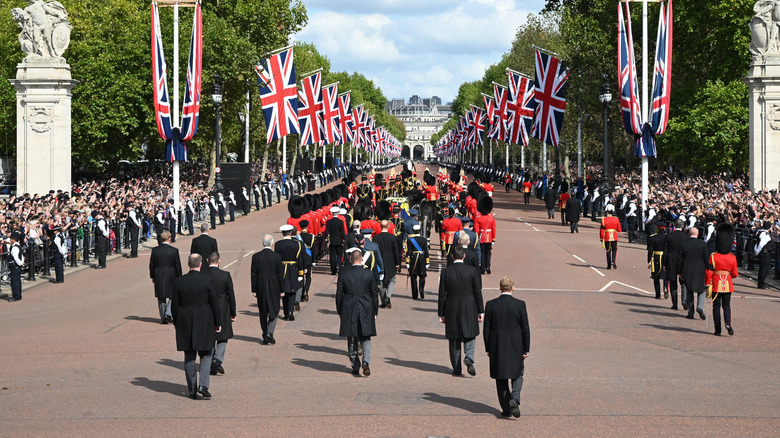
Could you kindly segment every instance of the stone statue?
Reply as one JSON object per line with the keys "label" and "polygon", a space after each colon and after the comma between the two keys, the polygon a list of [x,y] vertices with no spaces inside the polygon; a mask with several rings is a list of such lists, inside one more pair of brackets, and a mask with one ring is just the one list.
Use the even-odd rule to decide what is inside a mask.
{"label": "stone statue", "polygon": [[60,58],[69,45],[71,28],[64,5],[55,0],[28,0],[28,6],[23,9],[15,8],[11,11],[13,18],[18,24],[22,28],[18,38],[23,52],[27,55],[25,60],[36,58]]}

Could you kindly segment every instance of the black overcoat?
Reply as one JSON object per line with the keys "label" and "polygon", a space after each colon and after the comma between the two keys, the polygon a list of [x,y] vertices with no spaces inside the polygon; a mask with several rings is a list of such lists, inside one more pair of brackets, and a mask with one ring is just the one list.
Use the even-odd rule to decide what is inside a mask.
{"label": "black overcoat", "polygon": [[156,246],[152,249],[149,266],[150,276],[154,281],[155,297],[168,299],[172,298],[174,283],[175,280],[182,275],[182,269],[178,249],[168,244],[164,244]]}
{"label": "black overcoat", "polygon": [[[476,250],[466,247],[464,250],[465,256],[464,260],[464,264],[474,267],[481,270],[479,256]],[[454,259],[452,254],[452,250],[453,246],[450,246],[447,256],[447,267],[453,265]]]}
{"label": "black overcoat", "polygon": [[211,279],[217,294],[219,309],[219,314],[222,321],[222,331],[216,334],[216,340],[226,340],[233,337],[232,323],[231,318],[236,318],[236,303],[232,278],[229,272],[216,267],[202,268],[202,273]]}
{"label": "black overcoat", "polygon": [[679,271],[682,275],[689,293],[695,292],[700,293],[704,292],[706,287],[705,280],[706,270],[708,266],[708,259],[709,253],[706,242],[697,238],[689,238],[683,246],[682,255],[680,260],[681,270]]}
{"label": "black overcoat", "polygon": [[575,196],[566,201],[565,209],[566,207],[567,222],[579,222],[580,217],[582,214],[582,207],[580,202]]}
{"label": "black overcoat", "polygon": [[554,209],[556,205],[557,201],[557,192],[549,187],[548,187],[544,194],[545,205],[548,210],[550,209]]}
{"label": "black overcoat", "polygon": [[343,268],[338,278],[336,296],[336,309],[340,319],[340,326],[339,335],[345,337],[376,336],[376,330],[375,317],[378,313],[378,296],[376,292],[378,287],[376,279],[372,272],[361,265],[352,265]]}
{"label": "black overcoat", "polygon": [[270,248],[266,248],[253,255],[251,265],[251,290],[256,296],[259,309],[261,315],[270,315],[274,316],[279,315],[281,294],[281,286],[284,279],[284,269],[281,256]]}
{"label": "black overcoat", "polygon": [[373,240],[378,245],[383,260],[385,264],[385,270],[384,275],[385,281],[388,281],[396,275],[396,270],[395,268],[401,264],[401,249],[397,237],[387,232],[381,232],[375,236]]}
{"label": "black overcoat", "polygon": [[192,240],[190,254],[199,254],[202,258],[202,266],[208,266],[208,257],[211,253],[218,252],[217,240],[206,234],[201,234],[200,236],[196,237]]}
{"label": "black overcoat", "polygon": [[190,272],[176,279],[171,307],[176,333],[177,350],[181,351],[192,350],[209,351],[213,349],[216,339],[216,332],[215,328],[221,324],[217,294],[212,282],[208,279],[206,275],[198,271],[191,270]]}
{"label": "black overcoat", "polygon": [[474,338],[480,334],[479,328],[478,315],[484,312],[481,277],[478,269],[464,263],[454,263],[442,271],[439,284],[438,315],[445,317],[445,338],[452,339]]}
{"label": "black overcoat", "polygon": [[282,284],[282,292],[287,293],[294,293],[302,285],[298,278],[303,276],[305,267],[304,257],[305,251],[303,243],[296,239],[288,238],[284,238],[275,242],[275,251],[281,256],[284,267],[283,273],[284,277]]}
{"label": "black overcoat", "polygon": [[667,235],[665,242],[664,256],[666,260],[665,264],[666,268],[666,278],[671,280],[677,277],[679,273],[679,260],[682,255],[682,249],[683,245],[689,238],[688,234],[680,230],[677,230]]}
{"label": "black overcoat", "polygon": [[519,378],[523,370],[523,360],[522,355],[530,351],[530,332],[525,302],[505,293],[486,303],[485,314],[483,325],[483,337],[486,351],[490,357],[490,377],[494,379],[514,379]]}

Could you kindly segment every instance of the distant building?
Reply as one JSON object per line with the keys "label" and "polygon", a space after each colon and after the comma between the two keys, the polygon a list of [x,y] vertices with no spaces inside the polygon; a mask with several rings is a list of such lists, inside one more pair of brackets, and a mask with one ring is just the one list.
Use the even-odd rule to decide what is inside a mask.
{"label": "distant building", "polygon": [[406,125],[406,138],[404,146],[404,156],[416,159],[433,159],[433,146],[430,142],[433,135],[441,130],[443,126],[452,115],[451,105],[442,105],[442,99],[435,95],[429,98],[422,98],[418,95],[412,95],[406,104],[403,99],[395,98],[388,102],[386,106],[388,112],[394,115]]}

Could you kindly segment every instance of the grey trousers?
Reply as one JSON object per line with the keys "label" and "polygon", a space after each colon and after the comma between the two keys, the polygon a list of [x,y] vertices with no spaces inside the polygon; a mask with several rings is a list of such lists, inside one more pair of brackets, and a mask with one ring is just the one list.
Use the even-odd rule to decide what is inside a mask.
{"label": "grey trousers", "polygon": [[474,362],[474,355],[476,343],[476,338],[468,338],[464,339],[460,338],[461,339],[448,339],[449,343],[449,350],[450,358],[454,374],[455,373],[462,373],[461,354],[461,344],[465,344],[465,357],[466,361],[473,364]]}
{"label": "grey trousers", "polygon": [[395,274],[388,282],[386,287],[385,288],[385,294],[387,299],[391,299],[394,289],[396,283],[397,277]]}
{"label": "grey trousers", "polygon": [[520,395],[523,384],[523,373],[521,373],[520,377],[511,380],[511,392],[509,386],[510,379],[496,379],[496,387],[500,405],[503,412],[510,412],[509,400],[514,399],[519,406],[520,402]]}
{"label": "grey trousers", "polygon": [[295,303],[300,303],[302,298],[303,292],[303,287],[296,289],[295,298]]}
{"label": "grey trousers", "polygon": [[158,298],[158,304],[161,322],[166,322],[166,317],[171,316],[171,301],[167,299],[163,298]]}
{"label": "grey trousers", "polygon": [[[260,321],[263,339],[268,335],[273,336],[278,319],[278,313],[274,315],[263,314],[261,310]],[[271,320],[271,316],[273,317]]]}
{"label": "grey trousers", "polygon": [[358,343],[362,345],[363,355],[362,364],[366,365],[370,365],[371,341],[371,337],[347,337],[348,347],[348,355],[350,359],[353,371],[359,369],[361,365],[361,361],[358,355]]}
{"label": "grey trousers", "polygon": [[226,350],[226,347],[228,340],[217,341],[215,348],[212,351],[213,361],[219,361],[219,363],[223,363]]}
{"label": "grey trousers", "polygon": [[[706,299],[706,293],[696,293],[697,299],[696,310],[704,312],[704,306]],[[694,292],[689,290],[686,297],[686,301],[688,308],[688,315],[693,315],[694,311],[693,305],[694,297],[693,299]]]}
{"label": "grey trousers", "polygon": [[200,351],[192,350],[184,350],[184,367],[188,390],[190,395],[195,394],[198,388],[198,378],[196,368],[196,356],[200,356],[200,386],[207,388],[209,387],[210,379],[210,369],[212,358],[211,351],[207,350]]}

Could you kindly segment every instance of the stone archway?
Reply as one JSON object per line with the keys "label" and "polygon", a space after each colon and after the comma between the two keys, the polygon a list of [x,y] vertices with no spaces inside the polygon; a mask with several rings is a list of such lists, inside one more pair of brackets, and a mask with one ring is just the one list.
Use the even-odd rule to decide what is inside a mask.
{"label": "stone archway", "polygon": [[403,145],[401,155],[403,157],[407,157],[405,158],[411,159],[411,154],[410,147],[407,145]]}
{"label": "stone archway", "polygon": [[413,160],[418,161],[423,159],[425,155],[425,151],[424,146],[418,144],[414,146],[413,151]]}

